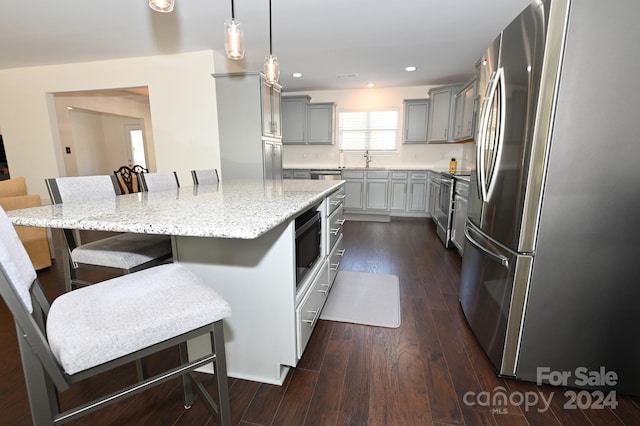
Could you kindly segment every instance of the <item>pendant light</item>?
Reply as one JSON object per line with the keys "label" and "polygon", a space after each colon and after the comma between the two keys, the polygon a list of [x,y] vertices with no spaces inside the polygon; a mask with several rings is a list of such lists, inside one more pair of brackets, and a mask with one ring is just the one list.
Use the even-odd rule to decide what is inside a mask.
{"label": "pendant light", "polygon": [[235,19],[234,2],[235,1],[231,0],[231,19],[225,20],[225,49],[227,58],[234,60],[239,60],[243,59],[245,51],[243,41],[243,33],[241,23]]}
{"label": "pendant light", "polygon": [[269,0],[269,55],[265,59],[264,68],[264,72],[266,80],[269,84],[274,84],[278,82],[280,73],[278,60],[276,56],[273,55],[272,50],[272,25],[271,4],[271,0]]}
{"label": "pendant light", "polygon": [[149,7],[155,11],[163,13],[168,13],[172,12],[174,8],[175,0],[149,0]]}

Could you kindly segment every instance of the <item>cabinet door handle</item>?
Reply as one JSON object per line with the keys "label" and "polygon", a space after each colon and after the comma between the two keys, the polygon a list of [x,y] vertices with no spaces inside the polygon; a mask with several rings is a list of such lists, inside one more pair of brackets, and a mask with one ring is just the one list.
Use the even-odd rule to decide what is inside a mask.
{"label": "cabinet door handle", "polygon": [[344,256],[346,250],[344,249],[340,249],[342,250],[337,250],[336,253],[338,256]]}
{"label": "cabinet door handle", "polygon": [[342,226],[347,221],[343,219],[340,219],[335,222]]}
{"label": "cabinet door handle", "polygon": [[335,264],[331,263],[333,264],[330,264],[330,270],[333,271],[337,271],[339,267],[339,263]]}
{"label": "cabinet door handle", "polygon": [[310,320],[304,320],[302,321],[306,323],[311,327],[312,327],[316,320],[319,314],[320,310],[312,311],[310,310],[306,312],[314,315],[312,319]]}
{"label": "cabinet door handle", "polygon": [[334,235],[338,235],[340,231],[340,228],[331,228],[330,233]]}

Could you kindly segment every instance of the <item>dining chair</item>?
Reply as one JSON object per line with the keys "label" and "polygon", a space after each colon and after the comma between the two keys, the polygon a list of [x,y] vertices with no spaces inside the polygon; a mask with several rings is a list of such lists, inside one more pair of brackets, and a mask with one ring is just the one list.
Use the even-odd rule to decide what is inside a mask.
{"label": "dining chair", "polygon": [[[231,423],[224,340],[223,319],[231,315],[230,306],[212,288],[183,266],[173,263],[158,266],[108,280],[71,292],[64,293],[49,303],[27,254],[4,210],[0,209],[0,294],[14,317],[33,425],[63,424],[174,378],[182,377],[186,409],[194,403],[193,387],[200,394],[201,398],[223,426]],[[82,405],[60,412],[59,395],[77,382],[177,345],[180,356],[180,365]],[[194,372],[197,368],[214,363],[218,397],[216,403]],[[211,341],[211,351],[189,361],[186,341],[206,334]]]}
{"label": "dining chair", "polygon": [[191,173],[194,185],[205,184],[217,184],[219,181],[219,177],[217,169],[201,169],[199,170],[192,170]]}
{"label": "dining chair", "polygon": [[114,171],[114,175],[116,176],[121,192],[125,194],[129,193],[133,193],[140,192],[138,177],[132,168],[127,166],[121,166],[118,170]]}
{"label": "dining chair", "polygon": [[149,171],[148,169],[140,165],[135,165],[131,167],[132,171],[138,175],[142,173],[148,173]]}
{"label": "dining chair", "polygon": [[139,174],[140,182],[143,191],[155,191],[169,189],[179,188],[179,181],[176,172],[165,172],[143,173]]}
{"label": "dining chair", "polygon": [[[171,236],[130,233],[124,233],[83,244],[78,242],[73,231],[68,229],[62,230],[65,247],[63,254],[65,259],[66,290],[70,291],[80,286],[92,283],[77,278],[77,270],[83,268],[97,269],[122,274],[126,274],[160,264],[172,256]],[[120,194],[119,188],[114,176],[104,175],[96,176],[66,177],[45,179],[51,199],[54,204],[69,203],[107,198]]]}

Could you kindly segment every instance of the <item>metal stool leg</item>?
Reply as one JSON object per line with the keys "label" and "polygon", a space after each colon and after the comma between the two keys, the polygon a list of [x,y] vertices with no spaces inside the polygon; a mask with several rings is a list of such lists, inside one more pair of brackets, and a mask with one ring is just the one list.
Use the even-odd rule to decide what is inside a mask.
{"label": "metal stool leg", "polygon": [[218,396],[220,421],[222,425],[231,425],[230,402],[229,398],[228,381],[226,365],[226,359],[224,335],[223,322],[222,320],[215,322],[213,326],[214,330],[212,334],[212,344],[216,355],[215,372],[218,389]]}
{"label": "metal stool leg", "polygon": [[[189,374],[183,374],[182,377],[184,391],[185,405],[185,409],[190,409],[194,402],[193,387],[193,382]],[[183,343],[179,345],[180,360],[183,364],[188,361],[187,343]]]}

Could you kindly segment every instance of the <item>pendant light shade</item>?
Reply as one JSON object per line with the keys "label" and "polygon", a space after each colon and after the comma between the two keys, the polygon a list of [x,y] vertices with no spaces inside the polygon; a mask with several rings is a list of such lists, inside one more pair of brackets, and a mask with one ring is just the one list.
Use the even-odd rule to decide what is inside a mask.
{"label": "pendant light shade", "polygon": [[225,49],[227,58],[234,60],[240,60],[244,58],[245,51],[243,41],[243,33],[241,24],[237,19],[233,18],[225,21]]}
{"label": "pendant light shade", "polygon": [[163,13],[168,13],[172,12],[174,8],[175,0],[149,0],[149,7],[155,11]]}
{"label": "pendant light shade", "polygon": [[273,84],[278,82],[280,74],[279,65],[277,57],[271,54],[265,57],[264,68],[263,72],[264,72],[267,83]]}
{"label": "pendant light shade", "polygon": [[277,57],[273,55],[272,42],[272,21],[271,4],[271,0],[269,0],[269,55],[265,57],[264,68],[264,72],[267,83],[273,84],[278,82],[280,74],[279,65]]}
{"label": "pendant light shade", "polygon": [[245,51],[243,41],[243,33],[241,23],[235,18],[234,1],[231,0],[231,6],[232,18],[225,21],[225,49],[227,58],[234,60],[240,60],[244,58]]}

